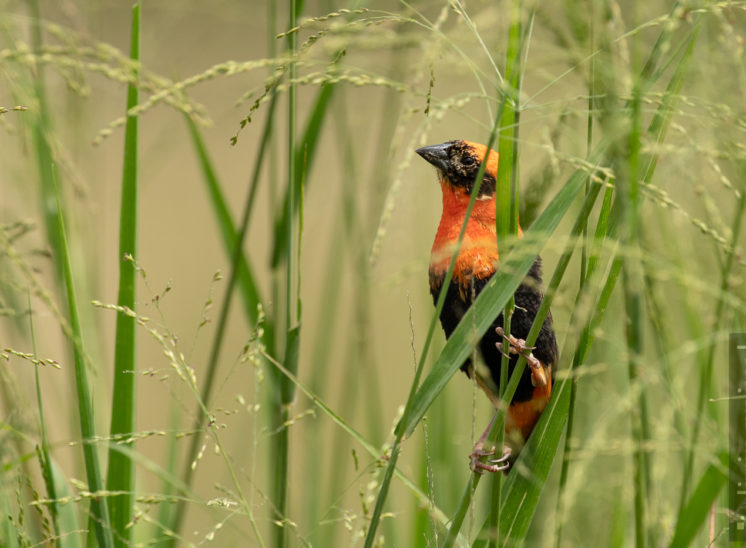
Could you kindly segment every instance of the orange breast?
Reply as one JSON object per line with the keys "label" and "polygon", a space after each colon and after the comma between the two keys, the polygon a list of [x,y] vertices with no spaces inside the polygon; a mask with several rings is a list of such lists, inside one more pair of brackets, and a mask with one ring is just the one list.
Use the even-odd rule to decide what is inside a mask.
{"label": "orange breast", "polygon": [[[493,199],[477,200],[468,221],[462,245],[454,267],[454,280],[464,284],[472,274],[480,278],[491,276],[497,266],[498,254],[495,223],[495,200]],[[430,272],[435,275],[444,274],[447,270],[463,224],[469,200],[469,194],[441,180],[443,195],[443,212],[431,252]]]}

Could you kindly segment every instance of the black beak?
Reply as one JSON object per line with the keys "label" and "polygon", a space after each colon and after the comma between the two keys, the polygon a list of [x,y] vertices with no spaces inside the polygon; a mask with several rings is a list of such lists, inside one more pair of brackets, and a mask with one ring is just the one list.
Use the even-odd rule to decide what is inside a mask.
{"label": "black beak", "polygon": [[449,160],[447,150],[451,143],[442,143],[442,144],[427,146],[417,149],[415,152],[435,167],[444,172],[448,171]]}

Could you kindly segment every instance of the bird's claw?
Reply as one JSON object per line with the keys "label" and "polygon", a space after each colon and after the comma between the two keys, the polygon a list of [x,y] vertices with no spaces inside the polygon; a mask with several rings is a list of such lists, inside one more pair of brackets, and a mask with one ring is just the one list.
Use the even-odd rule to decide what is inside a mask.
{"label": "bird's claw", "polygon": [[470,455],[470,469],[474,472],[480,474],[487,472],[493,473],[506,470],[510,467],[509,458],[511,454],[511,447],[505,446],[501,457],[494,459],[482,460],[483,457],[493,456],[495,452],[494,446],[491,450],[485,450],[481,439],[474,447],[473,451]]}
{"label": "bird's claw", "polygon": [[[519,339],[512,335],[506,335],[504,330],[502,327],[498,327],[494,330],[497,334],[508,342],[510,346],[510,353],[515,354],[523,354],[527,351],[531,351],[535,349],[535,346],[527,346],[525,339]],[[501,347],[503,343],[497,343]]]}
{"label": "bird's claw", "polygon": [[506,335],[503,327],[496,327],[495,333],[509,343],[509,353],[506,353],[503,348],[503,343],[499,342],[495,345],[504,357],[510,358],[509,354],[518,354],[524,356],[532,372],[531,380],[533,386],[546,386],[548,382],[547,374],[541,363],[531,352],[537,347],[533,346],[527,346],[525,339],[519,339],[512,335]]}

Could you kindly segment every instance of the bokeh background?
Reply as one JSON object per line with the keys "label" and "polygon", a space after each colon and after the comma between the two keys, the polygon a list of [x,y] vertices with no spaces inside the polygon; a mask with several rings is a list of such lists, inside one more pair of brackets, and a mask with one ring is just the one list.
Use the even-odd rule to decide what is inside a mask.
{"label": "bokeh background", "polygon": [[[606,137],[624,140],[629,113],[608,106],[630,100],[640,73],[662,31],[669,37],[651,85],[643,87],[641,115],[645,128],[666,99],[666,84],[682,69],[665,139],[645,134],[640,153],[657,158],[655,175],[640,191],[639,247],[600,245],[602,271],[607,272],[613,256],[631,257],[643,265],[639,326],[644,341],[637,378],[630,378],[625,327],[630,325],[620,278],[585,364],[578,368],[574,431],[565,451],[561,445],[527,537],[526,545],[635,545],[634,430],[642,397],[647,401],[649,434],[643,450],[652,459],[646,542],[668,545],[682,516],[681,507],[707,470],[714,469],[713,497],[700,499],[713,523],[694,532],[698,543],[725,542],[730,518],[719,457],[727,447],[727,333],[741,329],[744,310],[743,197],[746,162],[744,143],[744,2],[524,2],[303,1],[297,32],[295,142],[303,183],[298,272],[302,310],[297,378],[328,410],[298,389],[284,425],[273,413],[282,374],[260,353],[250,315],[257,305],[236,288],[207,408],[214,421],[203,418],[195,389],[164,356],[164,344],[141,326],[137,330],[136,482],[132,541],[146,546],[176,538],[185,543],[225,546],[273,545],[281,525],[289,545],[340,546],[363,544],[398,419],[402,414],[433,310],[427,279],[429,251],[442,207],[435,173],[412,150],[454,138],[487,142],[498,109],[511,21],[520,20],[528,40],[523,54],[518,143],[521,225],[529,226],[578,167],[586,169],[588,116],[596,120],[594,143]],[[69,484],[81,531],[89,527],[85,480],[65,293],[44,212],[54,197],[42,183],[37,138],[49,143],[65,221],[103,467],[109,446],[116,311],[94,303],[116,304],[121,260],[118,243],[127,83],[133,77],[128,57],[132,11],[128,2],[0,2],[0,106],[10,110],[0,115],[0,377],[2,385],[2,543],[32,546],[54,536],[45,504],[27,506],[47,496],[34,448],[41,443],[35,372],[38,376],[52,456]],[[139,153],[137,312],[175,348],[203,387],[232,263],[204,171],[209,160],[235,226],[239,225],[263,140],[266,148],[243,248],[265,311],[278,330],[268,354],[283,359],[287,264],[272,265],[275,232],[288,182],[288,84],[272,77],[287,66],[287,2],[144,1],[142,11]],[[467,454],[492,413],[487,400],[459,373],[432,405],[423,426],[403,444],[398,468],[446,516],[453,515],[469,478]],[[406,485],[394,478],[379,533],[382,546],[441,545],[446,527]],[[582,270],[578,248],[553,303],[554,322],[568,361],[580,327],[571,322],[594,304],[576,302]],[[282,520],[275,514],[276,440],[282,430],[289,434],[288,503]],[[579,208],[579,200],[543,248],[544,271],[550,278]],[[461,534],[469,541],[478,537],[491,490],[477,491]],[[181,489],[191,440],[199,440],[192,487]],[[187,516],[177,533],[168,526],[182,498]],[[334,417],[355,429],[379,454],[372,455]],[[438,328],[424,373],[445,342]],[[695,457],[687,488],[682,475],[690,451]],[[573,463],[559,488],[563,454]],[[149,107],[147,100],[166,90],[167,99]],[[603,165],[613,172],[623,151]],[[31,354],[59,364],[34,365]],[[194,130],[208,155],[199,156]]]}

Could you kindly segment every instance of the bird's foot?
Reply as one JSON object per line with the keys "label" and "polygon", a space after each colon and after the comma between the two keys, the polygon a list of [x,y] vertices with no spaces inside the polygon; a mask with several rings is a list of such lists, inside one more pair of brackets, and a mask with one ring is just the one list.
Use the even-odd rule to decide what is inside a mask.
{"label": "bird's foot", "polygon": [[491,450],[484,450],[484,441],[480,439],[474,447],[473,452],[469,455],[470,461],[470,468],[473,472],[481,474],[485,472],[489,472],[494,473],[499,471],[503,471],[509,468],[510,464],[508,460],[511,454],[511,449],[507,446],[504,447],[502,456],[496,459],[488,459],[484,462],[481,458],[494,456],[495,452],[494,446]]}
{"label": "bird's foot", "polygon": [[509,357],[509,354],[518,354],[524,356],[531,370],[532,376],[531,378],[533,386],[546,386],[548,382],[547,374],[539,360],[531,352],[536,347],[526,345],[525,339],[519,339],[511,335],[506,335],[502,327],[495,328],[496,334],[509,343],[509,353],[506,353],[503,348],[503,343],[496,343],[497,348],[504,356]]}

